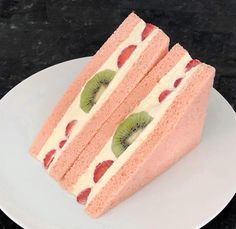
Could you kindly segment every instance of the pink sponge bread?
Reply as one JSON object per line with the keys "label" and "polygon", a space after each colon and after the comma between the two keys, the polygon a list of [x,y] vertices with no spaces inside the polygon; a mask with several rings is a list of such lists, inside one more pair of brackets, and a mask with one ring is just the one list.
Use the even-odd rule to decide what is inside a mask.
{"label": "pink sponge bread", "polygon": [[142,143],[136,150],[134,154],[126,162],[115,175],[111,177],[108,181],[86,206],[86,212],[93,217],[97,217],[104,213],[138,190],[157,176],[162,173],[174,163],[198,144],[200,140],[205,118],[207,108],[209,91],[212,87],[215,69],[203,63],[198,70],[193,76],[186,86],[182,89],[180,94],[175,99],[151,134]]}
{"label": "pink sponge bread", "polygon": [[177,44],[168,53],[149,73],[138,85],[130,94],[125,100],[117,109],[112,116],[111,115],[104,124],[99,131],[81,153],[73,165],[60,182],[63,187],[70,191],[71,187],[75,184],[79,176],[83,174],[97,154],[101,151],[108,139],[110,138],[120,122],[140,103],[142,99],[146,97],[161,78],[169,72],[180,60],[187,52],[183,47]]}
{"label": "pink sponge bread", "polygon": [[[154,25],[147,24],[132,12],[95,55],[66,92],[53,111],[36,138],[30,149],[30,153],[42,162],[49,173],[53,177],[57,180],[61,179],[69,169],[92,138],[99,130],[108,118],[113,114],[116,109],[153,67],[167,53],[169,44],[169,39],[167,35]],[[95,85],[98,88],[94,89]]]}

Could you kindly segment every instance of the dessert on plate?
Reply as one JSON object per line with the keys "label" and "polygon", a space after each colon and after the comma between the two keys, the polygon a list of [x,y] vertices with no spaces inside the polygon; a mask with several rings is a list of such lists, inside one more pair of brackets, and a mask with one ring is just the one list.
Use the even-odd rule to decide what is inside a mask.
{"label": "dessert on plate", "polygon": [[167,53],[169,45],[169,38],[164,32],[154,25],[146,23],[135,14],[131,13],[111,36],[91,59],[72,84],[58,103],[41,129],[30,149],[31,154],[43,163],[49,174],[57,180],[62,179],[65,174],[73,164],[85,147],[106,121],[115,111],[118,106],[123,103],[129,94],[163,56]]}
{"label": "dessert on plate", "polygon": [[[93,217],[98,217],[142,187],[144,185],[163,172],[184,155],[196,146],[200,141],[206,113],[209,92],[212,87],[215,72],[214,68],[201,62],[196,59],[192,59],[188,52],[177,43],[170,51],[149,73],[130,94],[124,102],[119,106],[114,114],[108,120],[85,148],[71,168],[61,181],[62,186],[76,196],[78,202],[85,205],[86,212]],[[121,121],[119,116],[131,106],[133,97],[138,97],[143,98],[139,104]]]}
{"label": "dessert on plate", "polygon": [[37,136],[30,149],[30,153],[40,161],[51,176],[58,181],[60,185],[76,197],[78,203],[85,205],[85,210],[91,217],[98,217],[131,195],[166,170],[197,145],[200,141],[207,109],[209,93],[212,87],[215,74],[214,68],[196,59],[192,59],[188,52],[179,44],[174,45],[168,53],[169,38],[164,32],[154,25],[146,23],[135,14],[131,13],[92,58],[65,93],[52,112]]}

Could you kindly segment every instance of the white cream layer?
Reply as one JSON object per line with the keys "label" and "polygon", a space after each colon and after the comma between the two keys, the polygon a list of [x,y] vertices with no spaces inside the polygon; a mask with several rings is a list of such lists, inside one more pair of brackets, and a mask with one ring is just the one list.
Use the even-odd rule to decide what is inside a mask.
{"label": "white cream layer", "polygon": [[[87,201],[87,204],[96,196],[104,185],[109,181],[112,176],[116,174],[123,165],[132,155],[139,146],[148,136],[153,130],[161,118],[164,114],[188,79],[198,67],[192,68],[189,72],[185,73],[185,67],[191,59],[190,54],[186,54],[171,71],[168,72],[153,89],[145,99],[136,107],[132,113],[136,113],[141,111],[145,111],[154,118],[152,121],[137,138],[126,150],[118,159],[115,157],[111,149],[112,137],[108,142],[94,160],[91,164],[86,172],[82,176],[78,178],[77,183],[73,186],[72,193],[76,195],[86,188],[93,187]],[[106,160],[113,160],[114,162],[97,184],[95,185],[93,181],[93,176],[96,165]],[[165,100],[161,103],[158,102],[158,98],[162,91],[168,89],[174,91],[167,96]],[[173,86],[176,79],[180,78],[183,77],[181,84],[176,88]]]}
{"label": "white cream layer", "polygon": [[[80,107],[80,97],[81,93],[77,96],[64,115],[48,139],[38,155],[37,158],[42,161],[47,153],[52,149],[58,149],[54,159],[49,168],[49,170],[59,157],[61,153],[68,145],[73,139],[82,129],[86,123],[100,108],[121,81],[124,79],[125,75],[149,44],[153,38],[157,34],[159,30],[155,29],[144,41],[141,41],[141,34],[146,25],[144,21],[142,21],[137,24],[126,40],[122,42],[116,50],[107,60],[96,72],[99,72],[105,69],[111,69],[117,71],[116,75],[99,99],[97,103],[91,110],[89,113],[85,113]],[[117,60],[122,50],[132,44],[138,46],[134,51],[130,57],[120,69],[118,69],[117,64]],[[74,127],[70,137],[67,141],[63,148],[64,149],[59,149],[58,145],[61,140],[65,139],[65,129],[67,125],[71,120],[78,120],[78,124]]]}

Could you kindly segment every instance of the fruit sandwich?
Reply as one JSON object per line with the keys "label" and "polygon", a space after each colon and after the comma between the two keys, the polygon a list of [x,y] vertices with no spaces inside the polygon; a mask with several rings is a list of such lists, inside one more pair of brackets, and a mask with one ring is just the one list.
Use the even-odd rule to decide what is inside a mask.
{"label": "fruit sandwich", "polygon": [[[42,162],[50,175],[57,180],[62,179],[65,174],[73,164],[85,147],[108,119],[124,101],[138,84],[161,58],[168,52],[169,42],[168,36],[161,30],[152,24],[147,24],[132,12],[111,36],[91,59],[72,84],[58,103],[37,136],[30,149],[30,153],[40,161]],[[132,105],[119,115],[122,120],[134,107],[140,99],[135,97],[132,102]]]}
{"label": "fruit sandwich", "polygon": [[[190,57],[189,53],[177,43],[170,51],[148,74],[129,95],[125,100],[110,117],[80,154],[74,164],[61,181],[61,185],[74,195],[76,196],[78,202],[85,205],[85,210],[91,217],[98,217],[142,187],[144,185],[163,172],[198,144],[200,140],[207,108],[209,91],[212,87],[215,72],[214,68]],[[127,111],[131,107],[135,108],[127,115]]]}
{"label": "fruit sandwich", "polygon": [[50,175],[58,181],[60,185],[76,197],[78,203],[85,205],[85,210],[92,218],[100,216],[138,190],[143,186],[162,173],[197,145],[200,141],[207,109],[209,92],[212,88],[215,72],[214,68],[191,57],[183,47],[176,43],[168,53],[169,41],[168,36],[156,26],[146,23],[133,13],[131,13],[94,56],[71,85],[57,105],[37,136],[30,150],[31,154],[42,162]]}

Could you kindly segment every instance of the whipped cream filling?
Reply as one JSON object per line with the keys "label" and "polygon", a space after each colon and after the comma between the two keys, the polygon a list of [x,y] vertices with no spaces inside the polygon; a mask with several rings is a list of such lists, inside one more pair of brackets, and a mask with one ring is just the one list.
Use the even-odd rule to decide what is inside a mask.
{"label": "whipped cream filling", "polygon": [[[158,33],[159,29],[155,28],[149,36],[143,41],[141,39],[141,34],[147,24],[143,21],[140,21],[135,27],[132,31],[127,39],[121,43],[117,49],[112,54],[107,60],[97,71],[91,78],[97,73],[105,69],[110,69],[116,71],[116,75],[107,88],[101,96],[98,101],[93,107],[89,113],[85,113],[80,107],[80,98],[83,88],[81,91],[72,103],[58,124],[53,131],[51,135],[46,142],[39,153],[37,157],[40,161],[43,161],[44,157],[50,150],[55,149],[57,150],[55,157],[48,169],[50,169],[57,160],[68,145],[73,139],[83,128],[88,120],[97,112],[114,90],[124,78],[126,74],[132,66],[149,44],[154,37]],[[137,47],[122,67],[118,69],[117,64],[117,60],[123,49],[130,45],[137,45]],[[77,124],[75,125],[71,134],[69,138],[61,150],[59,147],[59,142],[65,139],[65,129],[67,125],[71,120],[78,120]]]}
{"label": "whipped cream filling", "polygon": [[[111,149],[112,141],[112,136],[107,143],[101,151],[96,157],[82,176],[79,177],[77,181],[73,186],[71,191],[73,195],[77,195],[82,191],[87,188],[92,188],[90,195],[88,196],[87,205],[98,194],[101,189],[119,170],[124,164],[132,155],[135,151],[153,130],[175,98],[186,83],[189,78],[197,69],[200,66],[198,65],[186,73],[185,72],[185,67],[191,59],[190,55],[187,52],[176,65],[176,66],[169,71],[160,81],[153,89],[145,99],[134,109],[132,113],[136,113],[138,112],[145,111],[154,118],[129,147],[123,152],[119,158],[116,158],[114,154]],[[113,160],[114,162],[111,166],[100,179],[95,185],[93,178],[95,169],[98,164],[107,160]],[[165,90],[173,90],[161,103],[158,100],[159,95]],[[183,78],[180,84],[175,89],[174,83],[178,78]]]}

